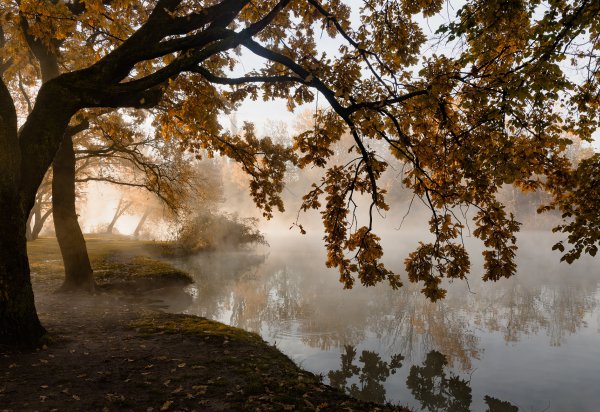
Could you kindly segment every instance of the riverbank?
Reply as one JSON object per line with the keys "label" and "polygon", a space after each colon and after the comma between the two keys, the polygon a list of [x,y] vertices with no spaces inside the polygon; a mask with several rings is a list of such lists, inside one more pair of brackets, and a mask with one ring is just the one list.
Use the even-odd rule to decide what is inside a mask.
{"label": "riverbank", "polygon": [[160,296],[169,293],[181,293],[183,285],[191,281],[188,275],[147,255],[144,243],[126,239],[110,239],[103,237],[88,238],[90,254],[97,273],[98,291],[95,295],[55,294],[62,278],[60,255],[54,239],[41,239],[29,245],[33,284],[40,318],[49,332],[47,345],[35,352],[19,353],[0,350],[0,410],[140,410],[157,411],[180,410],[404,410],[360,402],[322,383],[318,377],[297,367],[292,361],[257,335],[216,322],[193,316],[166,314],[156,310],[161,307]]}

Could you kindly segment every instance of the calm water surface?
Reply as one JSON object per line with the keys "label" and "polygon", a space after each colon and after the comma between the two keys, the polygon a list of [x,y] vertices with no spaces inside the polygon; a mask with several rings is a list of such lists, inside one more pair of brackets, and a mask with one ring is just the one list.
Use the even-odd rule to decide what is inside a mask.
{"label": "calm water surface", "polygon": [[[191,301],[173,302],[170,310],[203,316],[259,333],[305,369],[324,376],[325,381],[344,390],[357,398],[379,402],[388,401],[411,405],[415,410],[438,411],[600,411],[600,260],[587,258],[570,265],[559,263],[559,255],[549,252],[553,241],[548,233],[527,233],[520,237],[519,274],[514,278],[493,283],[480,282],[481,262],[473,246],[473,272],[468,283],[460,281],[448,285],[448,297],[442,302],[430,303],[420,294],[418,285],[407,284],[397,292],[384,285],[371,288],[356,287],[345,291],[337,281],[337,272],[324,268],[324,251],[319,240],[298,236],[270,237],[271,247],[261,253],[235,253],[203,254],[178,263],[193,274],[196,283],[189,289]],[[388,266],[402,274],[403,261],[418,237],[396,234],[386,244]]]}

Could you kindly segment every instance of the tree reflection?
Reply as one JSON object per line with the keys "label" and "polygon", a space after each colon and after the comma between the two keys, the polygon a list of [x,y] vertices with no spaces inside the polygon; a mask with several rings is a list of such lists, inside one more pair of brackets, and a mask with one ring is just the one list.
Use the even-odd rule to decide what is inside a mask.
{"label": "tree reflection", "polygon": [[[354,364],[357,353],[355,348],[349,345],[345,345],[345,352],[341,354],[341,370],[331,371],[328,374],[330,385],[344,391],[354,397],[361,400],[380,403],[384,403],[386,399],[386,392],[383,384],[391,374],[394,374],[398,368],[402,367],[402,361],[404,357],[398,354],[393,356],[389,363],[382,360],[379,354],[371,351],[363,350],[358,360],[363,366],[359,366]],[[348,381],[356,377],[359,383],[352,383],[348,386]]]}
{"label": "tree reflection", "polygon": [[[433,412],[457,412],[470,411],[472,402],[472,390],[470,386],[470,381],[463,379],[451,372],[447,356],[435,350],[428,353],[421,366],[415,365],[411,367],[405,384],[414,397],[420,404],[422,410]],[[388,362],[384,361],[380,355],[372,351],[363,350],[357,362],[357,351],[354,346],[346,345],[340,356],[340,369],[329,371],[327,375],[330,385],[341,390],[358,399],[383,404],[386,400],[386,392],[385,385],[388,379],[400,369],[405,358],[399,354],[392,356]],[[518,412],[519,408],[511,403],[486,395],[484,400],[487,407],[486,412]]]}
{"label": "tree reflection", "polygon": [[484,398],[487,408],[487,412],[518,412],[519,408],[511,403],[506,401],[502,401],[493,397],[486,395]]}
{"label": "tree reflection", "polygon": [[[178,266],[192,274],[194,281],[192,288],[193,301],[185,312],[212,319],[222,319],[225,314],[231,311],[235,303],[244,307],[245,303],[233,297],[231,292],[239,285],[254,280],[259,277],[258,270],[265,262],[267,256],[249,252],[239,251],[241,252],[211,253],[213,252],[201,253],[192,257],[175,262]],[[238,313],[244,309],[237,308]]]}
{"label": "tree reflection", "polygon": [[[382,285],[372,288],[342,289],[332,273],[327,273],[311,245],[303,247],[279,242],[267,258],[249,253],[204,254],[189,261],[186,268],[195,274],[195,297],[187,312],[219,320],[258,333],[271,342],[292,341],[323,350],[345,350],[345,345],[355,346],[373,338],[386,348],[385,356],[400,352],[409,361],[419,362],[431,350],[441,350],[444,354],[448,367],[468,371],[473,370],[473,360],[479,359],[483,350],[478,336],[493,331],[501,333],[507,342],[514,342],[529,334],[547,334],[551,345],[560,345],[571,334],[586,326],[585,317],[598,307],[598,280],[593,271],[580,270],[565,279],[563,270],[536,255],[533,247],[523,249],[522,276],[491,285],[473,281],[469,284],[458,282],[448,286],[448,295],[443,302],[430,303],[419,292],[420,285],[408,284],[400,290],[391,290]],[[370,381],[365,380],[356,387],[362,391],[377,387]]]}
{"label": "tree reflection", "polygon": [[554,346],[559,346],[564,343],[567,336],[575,333],[581,328],[586,327],[585,316],[596,309],[598,302],[595,292],[598,285],[598,278],[578,276],[578,278],[546,279],[546,282],[538,282],[515,279],[508,280],[505,287],[491,290],[472,302],[473,310],[479,315],[475,317],[475,323],[482,326],[491,331],[497,331],[502,333],[506,342],[517,342],[525,335],[535,334],[545,331],[549,338],[549,345]]}
{"label": "tree reflection", "polygon": [[[457,376],[448,370],[448,361],[445,355],[436,351],[430,351],[421,367],[416,365],[411,367],[406,383],[415,399],[421,403],[422,410],[427,410],[431,412],[443,411],[456,412],[470,411],[472,400],[472,393],[470,382]],[[518,412],[519,408],[506,401],[502,401],[496,398],[487,395],[483,398],[487,407],[487,412]]]}
{"label": "tree reflection", "polygon": [[470,324],[470,320],[464,313],[459,310],[464,301],[449,297],[445,301],[433,303],[422,298],[418,285],[406,285],[401,291],[386,291],[380,299],[380,310],[372,314],[368,323],[372,331],[379,331],[380,338],[389,348],[394,348],[404,354],[409,361],[434,349],[442,349],[446,355],[450,366],[458,365],[464,370],[472,370],[472,359],[479,359],[480,352],[479,339],[475,334]]}
{"label": "tree reflection", "polygon": [[469,411],[472,400],[471,389],[468,382],[445,370],[448,364],[446,357],[438,351],[432,351],[427,354],[425,361],[422,366],[412,365],[406,384],[415,398],[421,403],[422,409],[426,409],[432,412],[437,411],[448,411],[450,412]]}

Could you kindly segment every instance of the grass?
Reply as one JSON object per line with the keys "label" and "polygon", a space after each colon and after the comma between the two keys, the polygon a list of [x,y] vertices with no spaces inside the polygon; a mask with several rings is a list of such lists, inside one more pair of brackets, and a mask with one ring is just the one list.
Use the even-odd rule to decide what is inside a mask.
{"label": "grass", "polygon": [[234,340],[262,344],[266,344],[258,334],[247,331],[204,318],[188,315],[157,314],[152,316],[148,315],[136,321],[132,326],[136,328],[138,332],[146,335],[163,334],[182,334],[190,336],[201,337],[211,336],[221,338],[225,340]]}
{"label": "grass", "polygon": [[[123,291],[140,292],[171,286],[186,285],[192,283],[192,279],[186,272],[179,270],[168,264],[152,257],[148,247],[154,242],[142,242],[123,237],[99,235],[85,236],[88,252],[98,287],[102,289],[118,289]],[[55,282],[61,280],[64,276],[64,268],[58,244],[55,238],[40,238],[27,244],[33,281],[40,283]]]}

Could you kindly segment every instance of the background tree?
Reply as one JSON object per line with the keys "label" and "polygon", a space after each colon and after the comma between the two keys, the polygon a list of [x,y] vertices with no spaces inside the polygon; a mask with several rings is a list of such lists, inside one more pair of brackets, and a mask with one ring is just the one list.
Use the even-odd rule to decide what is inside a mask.
{"label": "background tree", "polygon": [[[449,41],[461,42],[463,52],[459,56],[423,55],[421,49],[428,39],[415,16],[430,17],[442,10],[443,1],[373,1],[356,11],[353,20],[350,6],[343,1],[289,0],[256,2],[233,0],[202,4],[179,0],[133,1],[23,1],[2,3],[0,114],[0,145],[5,148],[0,159],[1,228],[5,235],[0,242],[0,341],[33,342],[43,331],[35,314],[25,247],[25,224],[35,199],[35,194],[69,127],[75,127],[89,108],[155,108],[155,127],[166,137],[184,142],[188,148],[231,156],[251,176],[250,193],[267,218],[283,206],[281,198],[285,166],[296,157],[278,143],[258,138],[250,124],[236,135],[222,131],[217,118],[245,98],[286,99],[289,108],[312,100],[318,92],[332,109],[316,115],[314,131],[294,137],[301,167],[313,164],[327,168],[324,178],[306,195],[303,209],[321,208],[329,266],[338,267],[341,281],[350,288],[357,279],[366,286],[385,280],[397,288],[402,281],[379,261],[383,253],[378,236],[373,231],[373,214],[388,207],[378,180],[389,165],[377,153],[376,141],[385,142],[392,155],[407,166],[403,181],[430,209],[434,242],[420,245],[405,261],[409,280],[424,283],[423,292],[433,300],[446,294],[439,286],[442,278],[464,278],[470,270],[469,256],[459,240],[465,221],[454,211],[466,206],[476,209],[474,234],[484,242],[485,279],[495,280],[515,274],[515,234],[520,225],[496,198],[499,185],[510,182],[522,187],[546,187],[556,206],[575,217],[574,241],[583,240],[582,252],[595,253],[597,239],[588,223],[598,221],[597,209],[580,206],[578,190],[598,191],[581,180],[593,176],[599,158],[592,158],[575,173],[563,154],[567,142],[561,135],[566,129],[588,141],[598,122],[598,59],[583,59],[589,77],[569,79],[560,63],[567,55],[594,56],[598,37],[598,3],[590,0],[556,1],[550,9],[535,1],[510,3],[473,0],[466,3],[455,18],[439,31]],[[36,56],[43,81],[30,114],[19,129],[14,101],[9,89],[30,52]],[[344,165],[329,164],[330,147],[347,130],[351,131],[354,162]],[[232,70],[249,52],[263,59],[261,66],[237,77]],[[338,39],[341,45],[329,54],[316,47],[320,31]],[[359,223],[354,219],[353,202],[359,195],[371,199],[367,214]]]}
{"label": "background tree", "polygon": [[[193,183],[189,164],[184,159],[180,149],[167,146],[161,138],[147,133],[113,113],[109,112],[95,117],[92,125],[86,122],[76,139],[64,140],[54,161],[53,199],[55,227],[65,267],[65,281],[61,290],[92,290],[94,286],[93,272],[77,217],[75,201],[75,183],[105,182],[132,189],[143,189],[157,196],[167,207],[174,211],[179,207],[184,195],[198,189],[193,185],[200,183],[198,179]],[[135,204],[131,201],[122,197],[118,204],[112,220],[105,229],[106,233],[111,233],[119,218]],[[63,153],[68,150],[68,158],[64,158]],[[73,236],[79,237],[73,242]]]}
{"label": "background tree", "polygon": [[27,228],[26,237],[28,241],[36,240],[39,236],[47,220],[52,214],[52,198],[51,194],[52,182],[52,178],[51,173],[48,173],[44,179],[37,192],[33,208],[31,210],[27,224]]}
{"label": "background tree", "polygon": [[122,196],[118,203],[114,214],[112,219],[106,228],[105,233],[109,234],[113,234],[114,227],[119,218],[125,214],[129,208],[133,205],[133,202],[126,200]]}

